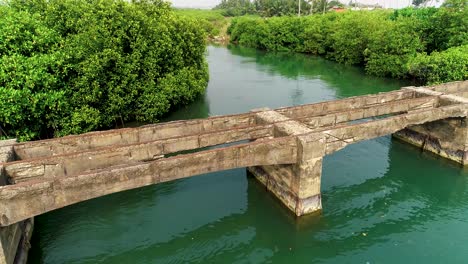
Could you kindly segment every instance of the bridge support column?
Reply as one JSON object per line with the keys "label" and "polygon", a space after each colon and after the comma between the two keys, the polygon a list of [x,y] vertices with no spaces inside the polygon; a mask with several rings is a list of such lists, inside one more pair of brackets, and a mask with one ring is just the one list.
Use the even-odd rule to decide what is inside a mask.
{"label": "bridge support column", "polygon": [[393,135],[396,138],[422,148],[423,150],[432,152],[443,157],[454,161],[464,165],[468,165],[468,120],[465,116],[464,118],[451,118],[428,123],[421,125],[412,126],[398,132]]}
{"label": "bridge support column", "polygon": [[[5,227],[0,227],[0,264],[25,264],[27,261],[27,255],[30,247],[29,244],[32,234],[33,228],[33,218]],[[4,140],[0,142],[0,186],[8,184],[7,176],[2,165],[3,162],[8,162],[14,160],[14,153],[13,146],[17,140]]]}
{"label": "bridge support column", "polygon": [[297,163],[289,165],[278,165],[251,167],[247,169],[271,192],[287,207],[298,216],[307,214],[318,211],[322,209],[320,187],[321,183],[322,161],[325,151],[325,138],[316,134],[308,135],[303,135],[313,131],[303,124],[288,118],[274,111],[266,111],[257,114],[257,124],[274,123],[274,133],[275,137],[297,135]]}

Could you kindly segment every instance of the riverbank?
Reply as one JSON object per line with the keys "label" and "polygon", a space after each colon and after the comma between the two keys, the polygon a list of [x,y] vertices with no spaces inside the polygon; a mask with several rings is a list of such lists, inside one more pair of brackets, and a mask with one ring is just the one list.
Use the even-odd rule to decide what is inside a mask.
{"label": "riverbank", "polygon": [[468,7],[464,6],[460,8],[451,7],[413,9],[409,8],[392,11],[349,11],[341,13],[330,12],[323,15],[315,15],[303,17],[274,17],[270,18],[250,17],[238,17],[233,19],[228,31],[231,37],[231,42],[241,45],[269,51],[290,52],[297,52],[318,55],[343,64],[363,66],[368,74],[373,75],[404,79],[414,79],[426,84],[431,84],[463,80],[468,79],[468,24],[465,19],[468,15]]}
{"label": "riverbank", "polygon": [[186,17],[197,20],[200,24],[205,32],[207,39],[208,43],[212,43],[226,45],[231,41],[228,33],[227,35],[227,30],[231,23],[232,17],[228,17],[224,16],[222,10],[215,10],[193,9],[178,9],[174,9],[175,13],[181,16]]}

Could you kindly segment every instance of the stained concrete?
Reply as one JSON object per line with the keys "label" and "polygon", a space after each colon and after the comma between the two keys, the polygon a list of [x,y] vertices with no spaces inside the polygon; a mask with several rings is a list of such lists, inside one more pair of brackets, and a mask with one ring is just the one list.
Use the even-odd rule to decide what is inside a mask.
{"label": "stained concrete", "polygon": [[286,137],[262,142],[256,142],[188,154],[184,154],[148,162],[122,165],[73,176],[48,179],[36,179],[8,186],[0,189],[0,226],[7,226],[31,217],[72,204],[113,193],[192,176],[210,172],[253,166],[279,164],[294,164],[297,159],[297,146],[296,139],[292,137]]}
{"label": "stained concrete", "polygon": [[[28,219],[8,226],[0,227],[0,264],[25,264],[27,261],[27,256],[29,248],[29,241],[30,241],[33,229],[33,219]],[[7,176],[4,170],[3,163],[13,161],[15,157],[13,147],[16,143],[16,139],[6,140],[0,141],[0,186],[7,185]]]}
{"label": "stained concrete", "polygon": [[[323,157],[356,142],[394,133],[401,138],[444,156],[466,165],[467,129],[467,101],[464,96],[468,89],[466,81],[431,87],[409,87],[396,91],[274,110],[258,109],[249,113],[203,119],[165,123],[141,127],[89,133],[49,140],[20,143],[1,143],[11,150],[0,152],[0,157],[21,160],[1,163],[5,182],[14,184],[0,187],[0,226],[12,226],[31,217],[72,204],[116,192],[183,178],[205,173],[236,168],[248,167],[266,187],[297,215],[307,214],[321,209],[320,183]],[[248,143],[206,150],[204,147],[228,143],[238,143],[243,140],[252,141]],[[187,150],[198,152],[187,154],[178,153]],[[12,243],[18,240],[11,238]]]}
{"label": "stained concrete", "polygon": [[324,155],[326,139],[321,134],[315,133],[304,124],[289,118],[275,111],[264,109],[256,114],[256,123],[259,125],[270,124],[274,124],[274,136],[278,138],[292,136],[296,136],[297,144],[297,161],[291,165],[277,165],[249,167],[249,171],[275,195],[280,200],[293,212],[298,216],[321,210],[321,197],[320,189],[321,179],[322,159]]}

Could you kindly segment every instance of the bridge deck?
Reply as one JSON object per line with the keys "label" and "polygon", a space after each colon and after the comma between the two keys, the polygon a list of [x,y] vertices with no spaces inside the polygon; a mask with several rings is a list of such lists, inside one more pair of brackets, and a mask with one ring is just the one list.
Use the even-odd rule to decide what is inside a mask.
{"label": "bridge deck", "polygon": [[[203,119],[178,121],[133,128],[119,129],[47,140],[19,143],[12,146],[19,161],[0,164],[0,168],[7,176],[11,185],[0,187],[0,226],[6,226],[43,213],[75,203],[112,193],[209,172],[243,167],[284,164],[293,164],[297,162],[297,147],[296,136],[280,136],[275,127],[280,123],[295,120],[312,129],[305,136],[325,139],[327,155],[353,143],[393,133],[409,126],[448,118],[467,117],[466,99],[458,97],[468,92],[468,81],[422,89],[406,88],[396,91],[355,97],[320,103],[276,109],[277,113],[283,115],[285,119],[271,124],[260,124],[255,117],[264,110],[255,110],[249,113],[214,117]],[[223,148],[226,143],[237,144]],[[180,151],[193,151],[187,154]]]}

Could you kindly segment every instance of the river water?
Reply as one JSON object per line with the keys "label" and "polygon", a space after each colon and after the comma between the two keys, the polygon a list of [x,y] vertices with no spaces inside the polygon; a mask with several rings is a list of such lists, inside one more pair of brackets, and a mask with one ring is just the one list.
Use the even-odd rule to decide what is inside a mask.
{"label": "river water", "polygon": [[[324,159],[322,180],[323,212],[319,215],[297,219],[243,169],[213,173],[115,194],[74,205],[37,217],[29,263],[362,263],[466,263],[468,258],[468,173],[457,165],[392,139],[388,136],[352,145]],[[187,107],[171,115],[167,120],[196,118],[249,111],[254,108],[265,107],[275,108],[397,89],[406,84],[398,81],[365,76],[361,69],[336,64],[319,58],[296,54],[274,54],[236,47],[219,47],[209,46],[207,54],[210,68],[210,80],[206,95]]]}

